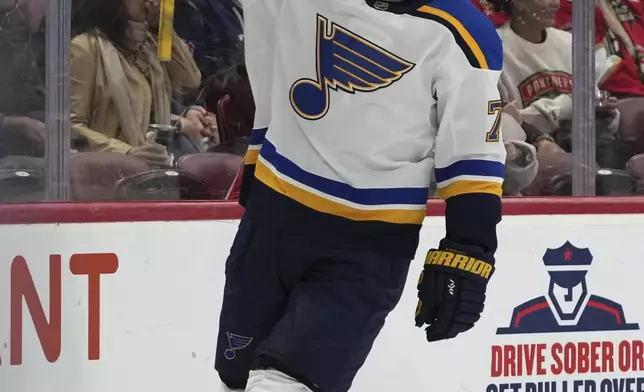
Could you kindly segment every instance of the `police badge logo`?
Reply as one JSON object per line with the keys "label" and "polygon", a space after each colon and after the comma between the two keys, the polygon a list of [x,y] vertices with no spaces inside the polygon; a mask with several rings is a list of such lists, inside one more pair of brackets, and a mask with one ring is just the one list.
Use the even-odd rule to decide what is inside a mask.
{"label": "police badge logo", "polygon": [[547,249],[543,257],[543,261],[550,278],[548,293],[544,296],[540,296],[515,307],[509,327],[498,328],[497,334],[513,334],[590,331],[638,330],[640,326],[636,323],[627,323],[622,306],[618,303],[606,298],[590,294],[586,281],[586,275],[593,260],[593,256],[588,248],[577,248],[568,241],[559,248],[555,249]]}

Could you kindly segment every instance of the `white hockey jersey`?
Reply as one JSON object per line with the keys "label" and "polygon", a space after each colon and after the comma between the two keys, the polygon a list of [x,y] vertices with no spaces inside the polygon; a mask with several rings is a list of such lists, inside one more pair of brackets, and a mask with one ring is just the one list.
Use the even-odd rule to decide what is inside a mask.
{"label": "white hockey jersey", "polygon": [[[256,163],[255,178],[275,195],[320,214],[355,222],[376,222],[396,226],[414,225],[416,232],[424,218],[429,186],[434,172],[439,194],[444,199],[468,193],[484,193],[500,196],[504,172],[505,149],[501,140],[500,117],[502,105],[497,88],[503,56],[500,40],[492,24],[467,0],[441,0],[418,2],[412,7],[377,1],[351,0],[246,0],[244,18],[254,17],[249,12],[271,4],[273,9],[264,13],[267,18],[277,17],[262,23],[245,22],[247,51],[264,54],[247,58],[258,115],[251,149],[261,150],[256,160],[250,151],[246,163]],[[264,139],[261,130],[264,118],[261,110],[270,106],[270,125]],[[266,193],[256,197],[254,189],[252,199],[262,199],[267,209],[280,203]],[[272,50],[272,78],[268,75]],[[336,224],[322,225],[334,232]],[[282,216],[289,207],[279,207]],[[270,99],[265,93],[270,82]]]}
{"label": "white hockey jersey", "polygon": [[273,50],[275,31],[275,23],[283,0],[242,0],[244,15],[244,40],[245,60],[248,73],[256,106],[254,122],[254,127],[245,161],[249,165],[254,165],[270,122],[271,100],[273,72]]}

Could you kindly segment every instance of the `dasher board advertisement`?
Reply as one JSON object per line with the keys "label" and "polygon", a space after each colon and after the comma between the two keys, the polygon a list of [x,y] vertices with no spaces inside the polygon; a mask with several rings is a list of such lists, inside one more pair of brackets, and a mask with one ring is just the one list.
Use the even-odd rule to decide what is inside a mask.
{"label": "dasher board advertisement", "polygon": [[[239,221],[206,221],[82,223],[13,225],[0,225],[0,391],[23,392],[218,391],[219,380],[213,366],[224,277],[224,265]],[[425,341],[423,330],[414,326],[417,281],[427,249],[435,246],[444,234],[443,217],[426,218],[417,257],[410,271],[405,294],[385,325],[364,368],[359,373],[351,390],[359,392],[389,391],[450,392],[644,392],[644,285],[644,215],[506,216],[500,226],[496,271],[491,281],[483,317],[472,330],[451,340],[430,344]],[[248,336],[232,336],[228,359],[233,360]]]}

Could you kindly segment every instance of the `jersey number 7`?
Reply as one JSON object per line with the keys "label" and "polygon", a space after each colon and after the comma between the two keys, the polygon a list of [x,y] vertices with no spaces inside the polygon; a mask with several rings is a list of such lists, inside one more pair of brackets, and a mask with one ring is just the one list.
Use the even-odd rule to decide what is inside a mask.
{"label": "jersey number 7", "polygon": [[490,131],[486,135],[486,142],[497,142],[500,140],[501,126],[501,119],[503,104],[501,100],[494,100],[488,102],[488,115],[494,115],[495,119],[492,127]]}

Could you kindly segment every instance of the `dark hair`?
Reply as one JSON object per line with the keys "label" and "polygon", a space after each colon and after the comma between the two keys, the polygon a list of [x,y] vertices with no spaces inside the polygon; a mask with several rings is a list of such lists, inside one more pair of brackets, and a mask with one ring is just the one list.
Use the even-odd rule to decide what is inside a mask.
{"label": "dark hair", "polygon": [[72,37],[91,31],[96,30],[103,34],[118,47],[123,47],[124,45],[127,20],[123,4],[123,0],[72,0],[73,9],[72,16]]}
{"label": "dark hair", "polygon": [[492,5],[495,11],[500,12],[504,12],[508,14],[512,13],[511,12],[511,7],[510,0],[487,0],[488,3]]}

